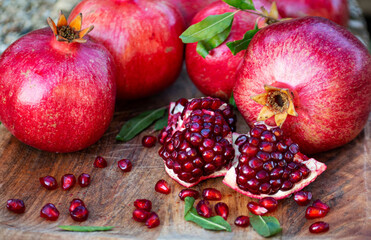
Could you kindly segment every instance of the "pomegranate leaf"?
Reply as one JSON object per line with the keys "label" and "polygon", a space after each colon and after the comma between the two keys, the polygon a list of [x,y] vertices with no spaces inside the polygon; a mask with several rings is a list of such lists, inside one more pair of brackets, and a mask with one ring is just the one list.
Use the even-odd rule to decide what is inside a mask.
{"label": "pomegranate leaf", "polygon": [[252,214],[251,213],[252,216],[250,218],[250,222],[254,230],[259,234],[264,237],[269,237],[281,232],[283,230],[282,229],[279,222],[275,217],[269,216],[260,216]]}
{"label": "pomegranate leaf", "polygon": [[144,112],[137,116],[129,120],[124,124],[119,133],[116,137],[116,140],[123,141],[125,142],[130,140],[148,127],[154,122],[164,116],[166,109],[167,108],[159,108],[161,109],[152,110]]}
{"label": "pomegranate leaf", "polygon": [[115,227],[113,226],[88,226],[70,225],[61,225],[57,227],[67,231],[82,232],[87,232],[104,231],[108,231],[113,229]]}
{"label": "pomegranate leaf", "polygon": [[155,122],[154,129],[155,131],[162,130],[166,125],[167,127],[168,121],[168,111],[164,116]]}
{"label": "pomegranate leaf", "polygon": [[231,51],[233,55],[235,55],[241,51],[246,50],[248,47],[252,39],[259,30],[256,23],[254,30],[251,30],[247,31],[244,35],[243,39],[230,42],[226,43],[226,44]]}
{"label": "pomegranate leaf", "polygon": [[229,5],[242,10],[256,10],[252,0],[222,0]]}
{"label": "pomegranate leaf", "polygon": [[209,230],[222,231],[226,231],[231,232],[231,227],[228,222],[224,220],[221,216],[216,216],[208,218],[205,218],[201,216],[197,213],[197,211],[193,206],[195,199],[191,197],[186,197],[185,200],[185,217],[184,217],[186,221],[191,221],[197,224],[203,228]]}
{"label": "pomegranate leaf", "polygon": [[229,104],[232,105],[236,110],[237,108],[237,107],[234,97],[233,92],[232,90],[231,96],[229,100]]}
{"label": "pomegranate leaf", "polygon": [[200,22],[192,25],[182,33],[180,37],[184,43],[189,43],[198,42],[204,40],[211,39],[215,36],[225,31],[232,23],[234,16],[237,11],[233,12],[230,12],[218,15],[210,15]]}

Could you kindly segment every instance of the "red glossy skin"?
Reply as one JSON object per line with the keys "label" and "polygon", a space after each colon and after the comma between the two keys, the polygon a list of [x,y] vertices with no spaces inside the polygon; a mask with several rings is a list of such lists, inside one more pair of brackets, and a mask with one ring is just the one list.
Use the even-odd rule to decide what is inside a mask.
{"label": "red glossy skin", "polygon": [[50,29],[44,28],[27,34],[11,45],[0,57],[0,120],[13,135],[21,141],[33,147],[50,152],[71,152],[83,149],[96,142],[104,133],[108,127],[113,116],[115,101],[115,67],[110,53],[101,44],[89,39],[85,44],[58,42]]}
{"label": "red glossy skin", "polygon": [[183,30],[183,20],[180,14],[173,5],[163,1],[151,0],[86,0],[79,3],[70,14],[69,19],[75,18],[79,13],[83,13],[83,28],[94,24],[94,30],[89,34],[104,44],[107,49],[111,52],[115,60],[118,72],[116,81],[117,83],[117,97],[121,99],[136,99],[146,97],[154,94],[164,89],[174,82],[180,73],[183,57],[183,45],[179,37]]}
{"label": "red glossy skin", "polygon": [[[239,72],[234,90],[234,96],[238,108],[247,122],[251,126],[256,120],[262,106],[254,102],[250,97],[264,92],[264,84],[289,88],[294,94],[294,105],[299,117],[288,116],[281,129],[298,144],[301,152],[308,154],[326,151],[343,145],[355,138],[363,128],[370,112],[371,102],[371,59],[367,50],[358,39],[345,29],[324,18],[312,17],[306,17],[271,25],[258,32],[250,43],[244,63]],[[274,125],[274,117],[266,121],[269,125]]]}
{"label": "red glossy skin", "polygon": [[295,18],[307,16],[317,16],[327,18],[331,20],[340,25],[346,26],[348,25],[349,15],[348,3],[347,0],[277,0],[276,2],[280,15],[285,18]]}
{"label": "red glossy skin", "polygon": [[[196,52],[197,43],[187,44],[186,49],[186,58],[185,56],[187,71],[189,76],[193,82],[202,93],[209,96],[219,97],[225,100],[230,97],[234,85],[235,75],[246,51],[242,51],[234,56],[226,44],[228,42],[242,39],[244,34],[249,30],[253,29],[258,16],[244,12],[238,12],[235,16],[230,35],[223,44],[212,50],[206,58],[204,58]],[[192,24],[199,22],[206,18],[207,16],[221,14],[236,11],[222,1],[219,1],[209,5],[197,14],[192,21]],[[267,9],[270,9],[271,0],[263,0],[259,1],[255,0],[254,2],[257,9],[263,6]]]}

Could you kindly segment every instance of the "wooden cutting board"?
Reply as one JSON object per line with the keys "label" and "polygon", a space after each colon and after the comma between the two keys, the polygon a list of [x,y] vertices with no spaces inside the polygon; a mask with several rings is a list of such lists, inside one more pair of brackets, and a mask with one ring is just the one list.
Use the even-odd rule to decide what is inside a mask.
{"label": "wooden cutting board", "polygon": [[[82,151],[68,154],[58,154],[43,152],[32,148],[20,142],[7,131],[4,126],[0,127],[0,239],[136,239],[260,239],[261,237],[250,227],[243,229],[233,225],[236,216],[249,214],[246,205],[251,199],[236,192],[222,184],[222,178],[207,180],[194,188],[200,191],[207,187],[218,188],[223,194],[223,200],[231,208],[228,220],[232,227],[232,232],[220,232],[206,231],[193,223],[184,221],[183,210],[184,204],[177,196],[182,187],[166,175],[162,160],[158,155],[159,143],[152,149],[143,148],[141,144],[142,136],[153,132],[151,127],[139,136],[127,143],[116,142],[115,137],[125,121],[143,111],[164,106],[180,97],[194,97],[201,96],[183,71],[182,75],[172,87],[154,97],[135,102],[119,104],[112,123],[102,139],[92,146]],[[292,198],[281,200],[278,208],[272,215],[278,218],[283,228],[283,232],[271,239],[309,239],[313,238],[332,239],[338,238],[361,239],[371,239],[371,196],[370,192],[371,182],[371,121],[369,121],[364,131],[352,142],[338,149],[314,156],[329,167],[317,180],[304,189],[313,192],[314,199],[318,198],[330,205],[331,211],[323,220],[330,224],[330,230],[327,234],[318,235],[310,234],[308,228],[315,220],[308,221],[304,217],[306,207],[299,207]],[[68,204],[74,198],[81,198],[86,203],[90,213],[89,219],[80,225],[110,225],[115,226],[114,230],[107,232],[83,233],[66,232],[58,229],[57,225],[77,225],[68,214]],[[59,182],[63,174],[71,173],[77,176],[84,172],[92,175],[92,184],[85,189],[77,185],[68,192],[60,190],[49,191],[40,186],[39,177],[47,175],[55,176]],[[160,226],[154,229],[149,229],[131,219],[133,203],[138,198],[147,198],[153,202],[153,210],[157,212],[161,220]],[[40,208],[48,202],[54,203],[61,213],[59,219],[55,222],[46,221],[39,216]],[[8,198],[22,198],[26,205],[26,213],[19,215],[8,211],[5,206]],[[170,195],[163,195],[154,191],[154,185],[160,179],[164,179],[170,183],[172,190]],[[123,158],[132,159],[133,169],[130,173],[122,173],[117,166],[117,161]],[[97,169],[92,166],[96,155],[102,155],[110,164],[104,169]],[[243,119],[239,115],[238,132],[244,132],[248,129]]]}

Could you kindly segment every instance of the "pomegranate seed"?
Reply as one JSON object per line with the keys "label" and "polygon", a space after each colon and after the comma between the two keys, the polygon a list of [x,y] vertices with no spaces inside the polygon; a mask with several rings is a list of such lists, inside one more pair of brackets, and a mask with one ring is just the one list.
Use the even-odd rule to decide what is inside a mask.
{"label": "pomegranate seed", "polygon": [[78,198],[74,199],[70,202],[70,205],[69,212],[71,212],[76,208],[79,206],[85,206],[84,202],[80,199],[76,199]]}
{"label": "pomegranate seed", "polygon": [[118,167],[124,172],[130,172],[132,168],[132,164],[130,160],[126,159],[121,159],[123,160],[118,161]]}
{"label": "pomegranate seed", "polygon": [[148,219],[149,215],[149,212],[146,211],[141,209],[135,209],[133,212],[133,219],[138,222],[144,222]]}
{"label": "pomegranate seed", "polygon": [[294,199],[297,204],[301,206],[305,206],[311,201],[312,197],[312,193],[310,192],[303,191],[299,191],[294,194]]}
{"label": "pomegranate seed", "polygon": [[107,162],[103,157],[99,156],[97,156],[94,162],[93,166],[96,168],[103,168],[107,167]]}
{"label": "pomegranate seed", "polygon": [[144,210],[148,212],[152,209],[152,202],[150,200],[144,199],[136,199],[134,202],[134,207],[135,205],[136,209],[140,209]]}
{"label": "pomegranate seed", "polygon": [[206,200],[200,200],[197,205],[196,207],[197,213],[201,216],[206,218],[210,218],[212,213],[212,210],[210,206],[209,207],[209,202]]}
{"label": "pomegranate seed", "polygon": [[55,205],[51,203],[47,203],[41,210],[40,213],[40,217],[47,219],[45,220],[56,221],[58,218],[60,213],[59,212],[55,206]]}
{"label": "pomegranate seed", "polygon": [[305,217],[308,219],[321,218],[326,216],[327,212],[324,210],[316,207],[310,206],[306,209],[306,212]]}
{"label": "pomegranate seed", "polygon": [[203,198],[207,200],[216,201],[218,201],[222,199],[222,195],[220,191],[214,188],[205,188],[202,193]]}
{"label": "pomegranate seed", "polygon": [[229,213],[229,208],[226,203],[222,202],[220,202],[218,203],[214,206],[216,214],[222,217],[223,219],[227,220]]}
{"label": "pomegranate seed", "polygon": [[7,202],[7,206],[8,210],[9,210],[15,213],[24,213],[25,209],[25,205],[23,201],[19,199],[9,199]]}
{"label": "pomegranate seed", "polygon": [[155,146],[157,139],[155,136],[147,135],[148,136],[144,136],[142,139],[142,145],[145,147],[150,148],[154,146]]}
{"label": "pomegranate seed", "polygon": [[160,225],[160,220],[158,216],[155,212],[151,212],[149,215],[148,219],[146,221],[146,226],[149,228],[154,228]]}
{"label": "pomegranate seed", "polygon": [[235,220],[234,224],[237,226],[242,227],[248,227],[250,222],[249,219],[249,217],[247,216],[238,216]]}
{"label": "pomegranate seed", "polygon": [[85,173],[82,173],[78,178],[78,182],[81,187],[87,187],[90,183],[90,175]]}
{"label": "pomegranate seed", "polygon": [[74,175],[72,174],[64,174],[66,175],[62,176],[61,183],[62,181],[62,189],[64,190],[68,190],[72,188],[75,184],[76,183],[76,179]]}
{"label": "pomegranate seed", "polygon": [[329,206],[318,199],[314,201],[312,205],[313,206],[319,208],[323,210],[327,213],[330,211],[330,207]]}
{"label": "pomegranate seed", "polygon": [[88,209],[84,206],[81,206],[83,205],[76,207],[72,212],[71,210],[70,215],[74,221],[82,222],[86,220],[87,220],[89,213]]}
{"label": "pomegranate seed", "polygon": [[179,197],[183,202],[186,196],[187,197],[193,197],[194,199],[198,199],[200,195],[198,191],[191,189],[184,189],[179,192]]}
{"label": "pomegranate seed", "polygon": [[57,188],[58,188],[58,184],[55,178],[51,176],[47,176],[39,178],[39,180],[42,186],[49,190],[53,190]]}
{"label": "pomegranate seed", "polygon": [[278,204],[277,200],[271,197],[266,197],[264,198],[259,200],[259,205],[260,205],[265,208],[270,212],[271,212],[275,211],[278,205]]}
{"label": "pomegranate seed", "polygon": [[249,202],[247,205],[248,210],[252,213],[256,215],[260,215],[261,216],[266,214],[267,212],[268,214],[268,209],[265,209],[267,208],[261,206],[256,202]]}
{"label": "pomegranate seed", "polygon": [[313,223],[309,228],[309,231],[312,233],[320,233],[327,232],[329,229],[329,224],[325,222],[321,221]]}
{"label": "pomegranate seed", "polygon": [[162,179],[158,181],[155,186],[155,191],[163,194],[169,194],[171,191],[171,189],[169,185],[165,180]]}

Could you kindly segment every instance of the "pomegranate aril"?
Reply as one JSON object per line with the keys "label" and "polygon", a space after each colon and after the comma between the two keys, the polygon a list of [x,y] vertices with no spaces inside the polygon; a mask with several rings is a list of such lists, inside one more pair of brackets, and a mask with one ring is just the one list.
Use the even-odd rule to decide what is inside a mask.
{"label": "pomegranate aril", "polygon": [[293,188],[293,183],[287,180],[285,181],[284,181],[281,187],[281,190],[285,191],[289,190]]}
{"label": "pomegranate aril", "polygon": [[295,143],[294,143],[290,145],[289,148],[290,152],[295,155],[295,154],[299,152],[299,146]]}
{"label": "pomegranate aril", "polygon": [[260,137],[263,131],[263,129],[256,127],[255,127],[251,129],[250,132],[250,136],[257,138],[261,138]]}
{"label": "pomegranate aril", "polygon": [[248,227],[250,223],[249,218],[248,216],[239,216],[235,219],[234,223],[236,226],[241,227]]}
{"label": "pomegranate aril", "polygon": [[148,218],[149,216],[149,212],[146,211],[141,209],[136,209],[134,210],[132,215],[134,220],[138,222],[145,222]]}
{"label": "pomegranate aril", "polygon": [[299,168],[299,170],[302,174],[303,179],[307,178],[310,174],[311,172],[305,165],[301,165]]}
{"label": "pomegranate aril", "polygon": [[329,229],[329,224],[325,222],[321,221],[313,223],[309,228],[309,231],[312,233],[320,233],[327,232]]}
{"label": "pomegranate aril", "polygon": [[297,204],[301,206],[305,206],[311,201],[312,197],[312,193],[310,192],[303,191],[299,191],[294,194],[294,199]]}
{"label": "pomegranate aril", "polygon": [[58,219],[59,215],[60,214],[58,210],[55,206],[55,205],[51,203],[47,203],[41,210],[40,213],[40,217],[47,219],[45,220],[56,221]]}
{"label": "pomegranate aril", "polygon": [[226,203],[222,202],[220,202],[218,203],[214,206],[216,214],[222,217],[223,219],[227,220],[229,213],[229,208]]}
{"label": "pomegranate aril", "polygon": [[42,186],[49,190],[53,190],[57,188],[58,188],[58,184],[56,179],[54,177],[50,176],[47,176],[39,178],[39,180]]}
{"label": "pomegranate aril", "polygon": [[209,202],[206,200],[200,200],[197,205],[196,207],[197,213],[201,216],[206,218],[210,218],[212,214],[212,211],[210,205],[209,207]]}
{"label": "pomegranate aril", "polygon": [[218,201],[222,199],[222,195],[220,191],[214,188],[205,188],[202,193],[203,200],[204,199],[214,201]]}
{"label": "pomegranate aril", "polygon": [[155,212],[151,212],[149,215],[148,219],[146,221],[146,226],[149,228],[154,228],[160,225],[160,220],[158,216]]}
{"label": "pomegranate aril", "polygon": [[121,159],[123,160],[118,161],[118,167],[124,172],[130,172],[132,168],[132,164],[130,160],[126,159]]}
{"label": "pomegranate aril", "polygon": [[259,205],[265,208],[270,212],[271,212],[275,211],[278,205],[278,204],[277,200],[271,197],[266,197],[264,198],[259,200]]}
{"label": "pomegranate aril", "polygon": [[330,207],[326,204],[321,201],[321,200],[318,199],[314,201],[312,205],[313,206],[319,208],[323,210],[327,213],[330,211]]}
{"label": "pomegranate aril", "polygon": [[7,202],[7,206],[6,204],[7,209],[15,213],[24,213],[25,211],[25,206],[24,202],[20,199],[9,199]]}
{"label": "pomegranate aril", "polygon": [[266,207],[261,206],[256,202],[249,202],[247,205],[248,210],[252,213],[256,215],[260,215],[261,216],[266,214],[267,212],[268,214],[268,209],[264,208]]}
{"label": "pomegranate aril", "polygon": [[246,135],[242,135],[240,136],[236,139],[235,144],[238,146],[240,146],[244,144],[248,141],[248,137]]}
{"label": "pomegranate aril", "polygon": [[256,155],[258,151],[258,148],[257,147],[252,145],[248,143],[243,145],[239,149],[241,153],[246,155],[250,157],[252,157]]}
{"label": "pomegranate aril", "polygon": [[263,167],[263,162],[257,158],[255,157],[254,157],[250,160],[249,160],[248,164],[252,169],[257,170],[261,170]]}
{"label": "pomegranate aril", "polygon": [[297,171],[292,172],[289,177],[289,178],[292,183],[296,183],[302,180],[302,174],[299,170],[295,170]]}
{"label": "pomegranate aril", "polygon": [[140,209],[144,210],[148,212],[151,211],[152,207],[152,202],[150,200],[144,199],[137,199],[134,201],[134,205],[136,209]]}
{"label": "pomegranate aril", "polygon": [[61,182],[62,186],[63,191],[64,190],[68,190],[72,188],[75,184],[76,183],[76,179],[74,175],[72,174],[64,174],[66,175],[62,176]]}
{"label": "pomegranate aril", "polygon": [[169,194],[171,191],[171,189],[169,185],[165,180],[162,179],[158,181],[155,186],[155,191],[163,194]]}
{"label": "pomegranate aril", "polygon": [[259,192],[263,194],[270,194],[272,190],[271,187],[272,186],[268,183],[262,183],[259,187]]}
{"label": "pomegranate aril", "polygon": [[269,181],[269,174],[264,170],[262,170],[256,173],[256,179],[260,182],[265,182]]}
{"label": "pomegranate aril", "polygon": [[80,199],[73,199],[70,203],[69,212],[71,212],[76,208],[80,206],[85,206],[84,202]]}
{"label": "pomegranate aril", "polygon": [[191,189],[184,189],[180,191],[178,197],[179,195],[179,197],[183,202],[186,197],[193,197],[194,199],[198,199],[200,195],[198,191]]}
{"label": "pomegranate aril", "polygon": [[147,135],[148,136],[144,136],[142,139],[142,145],[145,147],[150,148],[154,146],[155,146],[157,138],[155,136]]}
{"label": "pomegranate aril", "polygon": [[327,213],[326,211],[322,209],[317,207],[309,206],[306,210],[305,217],[308,219],[320,218],[325,217]]}
{"label": "pomegranate aril", "polygon": [[87,187],[90,183],[90,178],[91,178],[89,174],[83,173],[78,177],[78,182],[81,187]]}
{"label": "pomegranate aril", "polygon": [[86,220],[87,220],[89,213],[88,209],[84,206],[83,207],[82,205],[77,207],[72,211],[70,213],[71,218],[75,221],[82,222]]}
{"label": "pomegranate aril", "polygon": [[97,156],[94,162],[93,166],[96,168],[103,168],[107,167],[107,162],[103,157],[99,156]]}

